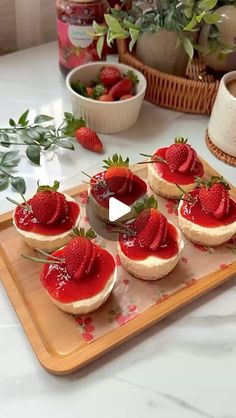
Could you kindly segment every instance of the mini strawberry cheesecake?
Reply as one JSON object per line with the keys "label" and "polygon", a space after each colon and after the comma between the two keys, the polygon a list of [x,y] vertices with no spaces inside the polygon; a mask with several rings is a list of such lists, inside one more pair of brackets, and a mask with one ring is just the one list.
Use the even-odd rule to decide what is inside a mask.
{"label": "mini strawberry cheesecake", "polygon": [[125,224],[126,232],[119,235],[118,246],[118,253],[121,259],[122,264],[129,273],[138,278],[145,280],[157,280],[163,278],[173,270],[180,258],[184,245],[181,233],[177,227],[172,223],[162,214],[157,209],[157,205],[153,195],[143,206],[139,205],[140,213],[134,221]]}
{"label": "mini strawberry cheesecake", "polygon": [[134,207],[140,199],[142,200],[146,194],[147,190],[147,185],[142,179],[133,173],[129,168],[129,159],[123,160],[122,157],[115,154],[112,158],[108,158],[108,160],[104,160],[106,170],[92,177],[90,183],[90,188],[89,203],[97,216],[105,222],[109,222],[109,201],[110,197],[114,197],[125,204],[131,207],[131,211],[119,220],[123,222],[133,218],[135,214]]}
{"label": "mini strawberry cheesecake", "polygon": [[80,208],[77,202],[69,196],[58,192],[59,182],[55,181],[53,186],[39,186],[35,195],[29,200],[22,203],[17,206],[13,214],[13,223],[17,231],[23,238],[26,244],[32,248],[44,250],[50,252],[64,245],[69,242],[73,228],[79,224],[80,216]]}
{"label": "mini strawberry cheesecake", "polygon": [[178,212],[178,217],[179,225],[182,231],[187,238],[197,244],[208,246],[216,246],[228,241],[230,239],[236,234],[236,203],[230,196],[228,191],[229,187],[223,178],[217,177],[213,177],[208,183],[201,182],[198,188],[183,196],[183,200],[180,201]]}
{"label": "mini strawberry cheesecake", "polygon": [[176,183],[180,186],[184,187],[187,193],[195,187],[195,176],[202,178],[204,173],[203,165],[199,159],[198,159],[196,151],[190,146],[184,138],[176,138],[175,143],[167,147],[158,149],[151,157],[151,162],[148,163],[148,177],[149,183],[154,192],[166,198],[172,199],[176,199],[180,197],[182,193],[176,185]]}
{"label": "mini strawberry cheesecake", "polygon": [[53,253],[45,262],[40,277],[41,283],[54,304],[64,311],[71,314],[86,314],[99,308],[108,298],[114,286],[116,279],[116,269],[114,260],[111,254],[97,245],[92,243],[90,239],[94,237],[89,230],[85,236],[78,236],[72,240],[64,247]]}

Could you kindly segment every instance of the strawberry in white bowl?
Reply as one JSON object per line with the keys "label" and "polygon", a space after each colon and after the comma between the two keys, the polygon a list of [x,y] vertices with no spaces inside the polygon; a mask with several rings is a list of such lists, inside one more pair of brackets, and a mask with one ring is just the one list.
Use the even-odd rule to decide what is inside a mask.
{"label": "strawberry in white bowl", "polygon": [[228,241],[236,234],[236,202],[229,196],[229,187],[226,181],[221,177],[212,177],[211,180],[205,183],[202,181],[198,182],[199,187],[184,195],[179,205],[178,212],[178,219],[179,225],[182,231],[187,238],[197,244],[207,246],[216,246]]}
{"label": "strawberry in white bowl", "polygon": [[184,188],[187,192],[196,187],[195,182],[195,176],[202,178],[204,174],[204,170],[202,162],[198,158],[197,154],[193,147],[188,144],[186,139],[182,138],[176,138],[175,143],[167,147],[161,148],[155,151],[148,163],[148,177],[149,183],[154,192],[166,198],[172,199],[176,199],[181,196],[181,192],[175,183]]}
{"label": "strawberry in white bowl", "polygon": [[91,241],[97,236],[91,229],[86,232],[82,229],[75,229],[74,233],[78,236],[73,239],[65,246],[49,255],[47,259],[39,259],[29,256],[23,256],[32,261],[38,261],[44,264],[40,277],[41,283],[43,287],[53,303],[59,308],[65,312],[72,314],[86,314],[98,309],[107,300],[113,289],[117,275],[115,262],[111,254]]}
{"label": "strawberry in white bowl", "polygon": [[97,216],[105,222],[109,222],[109,201],[110,197],[116,198],[125,204],[131,207],[131,212],[120,219],[122,222],[133,218],[135,213],[134,207],[141,198],[141,200],[145,197],[147,190],[147,185],[142,179],[131,171],[129,167],[129,158],[124,159],[119,155],[115,154],[113,157],[103,161],[105,170],[97,174],[91,178],[90,183],[89,203]]}
{"label": "strawberry in white bowl", "polygon": [[72,230],[79,224],[80,218],[80,208],[78,203],[73,198],[66,194],[58,192],[59,182],[55,181],[53,186],[39,186],[35,195],[27,201],[25,199],[22,204],[18,204],[13,214],[13,223],[17,231],[22,237],[27,245],[33,248],[44,250],[50,252],[66,244],[71,238]]}
{"label": "strawberry in white bowl", "polygon": [[129,273],[138,278],[145,280],[157,280],[163,278],[172,271],[179,261],[184,245],[181,232],[172,222],[168,221],[166,217],[157,209],[157,203],[153,195],[150,198],[145,200],[137,206],[138,215],[135,220],[125,224],[125,229],[124,233],[120,234],[118,242],[118,252],[123,266]]}

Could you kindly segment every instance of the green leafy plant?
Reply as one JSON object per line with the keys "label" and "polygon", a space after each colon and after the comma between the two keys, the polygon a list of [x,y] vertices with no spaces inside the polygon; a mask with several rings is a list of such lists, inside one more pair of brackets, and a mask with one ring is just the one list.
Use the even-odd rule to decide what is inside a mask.
{"label": "green leafy plant", "polygon": [[18,192],[24,194],[26,190],[26,186],[25,182],[23,178],[18,176],[14,176],[12,171],[13,171],[15,167],[19,164],[20,159],[18,153],[19,155],[19,151],[10,151],[6,152],[0,152],[0,190],[2,190],[6,188],[10,185]]}
{"label": "green leafy plant", "polygon": [[[70,150],[74,150],[74,145],[71,141],[74,137],[76,130],[85,125],[84,120],[75,118],[71,113],[65,112],[62,123],[57,128],[54,122],[54,118],[50,116],[41,114],[36,116],[31,123],[28,118],[30,110],[26,110],[17,121],[11,118],[9,120],[9,127],[4,128],[0,128],[0,146],[7,148],[12,146],[25,147],[25,152],[27,157],[33,164],[40,165],[40,161],[42,153],[51,150],[55,150],[58,148],[64,148]],[[26,184],[24,179],[20,176],[14,176],[14,170],[18,165],[20,161],[19,149],[12,151],[5,151],[0,152],[0,191],[6,188],[10,185],[20,194],[24,194],[26,190]]]}
{"label": "green leafy plant", "polygon": [[93,29],[96,37],[98,38],[97,45],[98,54],[101,56],[105,39],[110,47],[114,40],[121,39],[130,39],[129,46],[131,52],[136,42],[141,35],[145,33],[153,34],[162,30],[173,31],[177,33],[178,38],[178,42],[182,44],[189,57],[193,58],[194,52],[194,48],[198,49],[198,46],[193,43],[190,32],[198,31],[203,23],[211,24],[209,49],[207,53],[214,52],[215,48],[220,48],[220,52],[226,54],[232,51],[236,46],[228,45],[223,45],[220,41],[219,33],[216,24],[219,20],[219,16],[216,11],[217,8],[226,4],[236,4],[236,0],[157,0],[155,6],[143,11],[140,7],[134,4],[130,10],[126,11],[122,8],[111,8],[109,14],[105,14],[106,27],[93,22]]}
{"label": "green leafy plant", "polygon": [[0,145],[4,147],[9,147],[13,145],[22,146],[26,146],[26,154],[29,160],[36,165],[40,165],[40,158],[43,151],[52,150],[59,148],[65,148],[70,150],[74,150],[74,145],[70,140],[74,135],[76,130],[82,126],[86,126],[83,119],[77,119],[70,113],[65,113],[62,123],[57,128],[53,120],[55,119],[50,116],[41,114],[36,116],[31,124],[28,118],[29,110],[27,110],[19,117],[18,122],[11,118],[9,120],[9,127],[4,128],[0,128]]}

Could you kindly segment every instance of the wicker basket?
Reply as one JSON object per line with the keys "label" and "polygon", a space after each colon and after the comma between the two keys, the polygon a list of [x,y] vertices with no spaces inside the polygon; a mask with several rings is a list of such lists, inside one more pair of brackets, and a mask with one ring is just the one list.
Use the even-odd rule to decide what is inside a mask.
{"label": "wicker basket", "polygon": [[215,78],[212,74],[207,74],[204,64],[198,59],[194,59],[192,63],[187,68],[186,77],[179,77],[161,72],[144,64],[128,51],[126,41],[124,40],[119,40],[118,45],[119,61],[135,68],[144,74],[147,80],[148,85],[145,98],[148,101],[157,105],[175,110],[190,113],[210,115],[215,99],[219,84],[219,79]]}

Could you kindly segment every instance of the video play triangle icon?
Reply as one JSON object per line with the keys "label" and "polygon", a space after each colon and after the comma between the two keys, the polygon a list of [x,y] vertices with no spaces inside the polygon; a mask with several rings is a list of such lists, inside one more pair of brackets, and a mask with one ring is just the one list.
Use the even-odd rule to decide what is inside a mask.
{"label": "video play triangle icon", "polygon": [[110,222],[113,222],[119,219],[130,212],[131,210],[131,208],[127,205],[123,203],[117,199],[113,197],[112,196],[109,200],[109,218]]}

